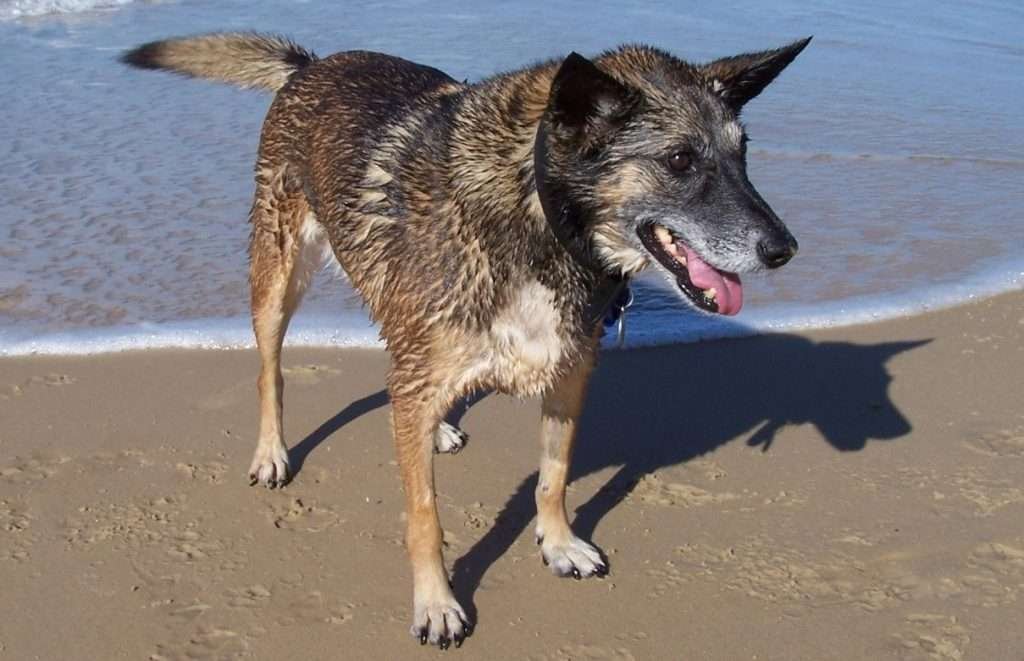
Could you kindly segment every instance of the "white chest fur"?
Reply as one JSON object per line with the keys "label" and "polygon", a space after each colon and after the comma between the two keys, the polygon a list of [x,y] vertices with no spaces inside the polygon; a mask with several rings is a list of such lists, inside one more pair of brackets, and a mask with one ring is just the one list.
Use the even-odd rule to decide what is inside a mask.
{"label": "white chest fur", "polygon": [[506,307],[502,309],[492,325],[489,333],[490,367],[494,380],[499,388],[523,395],[532,395],[546,388],[550,383],[563,357],[562,316],[555,303],[554,292],[534,280],[519,288]]}
{"label": "white chest fur", "polygon": [[563,319],[555,300],[554,292],[536,281],[530,281],[518,287],[508,303],[501,309],[488,330],[459,340],[449,335],[444,349],[448,358],[441,381],[449,385],[451,394],[456,397],[474,389],[494,388],[502,392],[519,396],[531,396],[539,394],[551,385],[562,366],[566,348],[563,339]]}

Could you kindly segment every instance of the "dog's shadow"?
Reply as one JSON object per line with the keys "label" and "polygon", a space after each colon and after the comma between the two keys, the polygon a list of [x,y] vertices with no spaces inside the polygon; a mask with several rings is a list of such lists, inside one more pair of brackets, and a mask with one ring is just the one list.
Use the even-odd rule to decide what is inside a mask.
{"label": "dog's shadow", "polygon": [[[839,451],[859,451],[871,440],[893,440],[909,434],[912,425],[889,398],[891,377],[885,365],[891,357],[925,344],[930,340],[863,345],[840,342],[816,342],[797,336],[781,334],[742,340],[731,340],[679,347],[671,355],[657,349],[604,353],[592,379],[572,465],[573,479],[610,467],[619,469],[589,500],[576,509],[572,527],[579,537],[590,540],[600,520],[626,497],[641,477],[661,468],[686,462],[735,439],[768,451],[778,431],[786,425],[813,424],[824,439]],[[474,618],[473,595],[488,568],[507,551],[535,516],[534,494],[537,472],[525,479],[505,504],[491,529],[454,564],[453,583],[456,595]]]}
{"label": "dog's shadow", "polygon": [[[912,425],[890,399],[888,389],[892,379],[885,364],[896,355],[927,343],[931,340],[863,345],[840,342],[816,342],[795,335],[777,334],[742,340],[726,340],[674,348],[671,354],[655,349],[603,353],[592,380],[580,426],[572,472],[573,479],[614,466],[618,470],[587,502],[577,508],[572,528],[581,538],[590,539],[602,518],[626,497],[640,478],[661,468],[685,462],[737,439],[767,451],[785,425],[813,424],[827,442],[840,452],[862,450],[869,440],[893,440],[909,434]],[[488,568],[507,551],[535,516],[534,493],[537,477],[536,471],[521,483],[500,511],[491,529],[455,562],[452,578],[455,594],[474,619],[473,596]],[[293,449],[293,462],[299,466],[311,450],[346,422],[387,402],[385,393],[379,392],[350,405]]]}

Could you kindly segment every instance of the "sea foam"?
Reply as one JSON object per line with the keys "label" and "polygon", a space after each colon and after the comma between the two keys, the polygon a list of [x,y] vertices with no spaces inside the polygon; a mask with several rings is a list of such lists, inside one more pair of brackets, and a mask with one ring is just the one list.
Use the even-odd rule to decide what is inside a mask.
{"label": "sea foam", "polygon": [[26,17],[32,17],[52,14],[77,13],[103,9],[110,9],[129,4],[135,0],[0,0],[0,20],[8,20]]}
{"label": "sea foam", "polygon": [[[694,311],[681,302],[676,308],[627,314],[625,340],[621,348],[637,348],[837,327],[876,322],[947,308],[1024,286],[1024,271],[1009,271],[1005,268],[972,275],[955,284],[909,292],[895,302],[878,301],[877,297],[867,296],[817,304],[755,307],[734,318],[709,315]],[[62,332],[35,334],[8,330],[0,331],[0,356],[49,355],[82,355],[153,349],[233,349],[252,348],[255,344],[248,317],[196,320],[99,328]],[[294,347],[384,348],[377,329],[363,313],[349,311],[333,315],[318,313],[303,315],[301,309],[290,327],[285,344]],[[608,329],[602,343],[604,349],[617,349],[615,329]]]}

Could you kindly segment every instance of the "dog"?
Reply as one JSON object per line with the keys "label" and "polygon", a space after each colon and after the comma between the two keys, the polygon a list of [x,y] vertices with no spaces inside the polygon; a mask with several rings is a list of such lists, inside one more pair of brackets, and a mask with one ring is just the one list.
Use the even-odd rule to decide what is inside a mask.
{"label": "dog", "polygon": [[352,50],[321,58],[284,38],[253,33],[221,33],[151,42],[121,55],[123,63],[276,92],[262,128],[251,213],[250,266],[252,320],[261,361],[259,439],[249,473],[251,483],[279,487],[291,477],[282,428],[281,347],[290,320],[317,269],[335,259],[367,304],[392,357],[387,386],[408,518],[406,543],[415,579],[411,633],[423,644],[460,647],[473,626],[453,594],[445,571],[432,465],[434,453],[461,450],[467,436],[444,419],[454,403],[475,391],[493,390],[518,396],[542,396],[541,460],[536,496],[536,534],[543,560],[556,575],[580,578],[607,574],[607,562],[598,548],[574,535],[566,516],[565,490],[575,433],[602,330],[601,319],[631,277],[647,267],[660,271],[678,291],[682,301],[708,314],[735,315],[744,303],[740,273],[779,268],[795,255],[798,243],[746,177],[746,132],[739,113],[808,45],[810,37],[777,49],[692,64],[651,46],[623,46],[588,59],[576,53],[470,84],[430,67],[384,54]]}

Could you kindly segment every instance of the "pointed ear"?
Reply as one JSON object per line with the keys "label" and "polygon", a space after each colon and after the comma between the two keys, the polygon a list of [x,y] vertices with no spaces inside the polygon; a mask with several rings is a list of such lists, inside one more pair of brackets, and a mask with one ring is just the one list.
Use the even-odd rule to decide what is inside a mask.
{"label": "pointed ear", "polygon": [[811,36],[778,49],[723,58],[703,65],[700,69],[713,89],[738,113],[746,103],[755,97],[782,72],[811,41]]}
{"label": "pointed ear", "polygon": [[563,127],[575,132],[590,133],[593,139],[612,128],[626,117],[638,103],[640,96],[638,92],[619,82],[601,70],[592,62],[573,51],[563,62],[552,82],[548,105],[551,120],[556,127]]}

